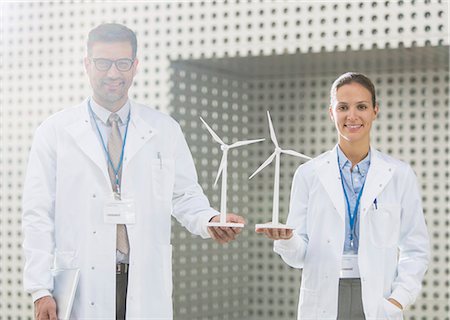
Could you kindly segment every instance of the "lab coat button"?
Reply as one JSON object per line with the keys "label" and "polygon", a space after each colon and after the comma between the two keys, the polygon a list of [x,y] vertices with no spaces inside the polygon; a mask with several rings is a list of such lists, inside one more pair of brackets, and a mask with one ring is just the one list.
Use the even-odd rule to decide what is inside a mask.
{"label": "lab coat button", "polygon": [[96,198],[96,194],[94,194],[93,193],[92,198]]}
{"label": "lab coat button", "polygon": [[91,270],[95,270],[95,266],[91,266]]}
{"label": "lab coat button", "polygon": [[94,306],[95,304],[92,300],[90,303],[91,306]]}
{"label": "lab coat button", "polygon": [[379,187],[382,187],[382,184],[380,184]]}
{"label": "lab coat button", "polygon": [[327,243],[330,243],[331,242],[330,239],[327,239]]}
{"label": "lab coat button", "polygon": [[96,234],[96,230],[95,229],[92,233],[95,235]]}

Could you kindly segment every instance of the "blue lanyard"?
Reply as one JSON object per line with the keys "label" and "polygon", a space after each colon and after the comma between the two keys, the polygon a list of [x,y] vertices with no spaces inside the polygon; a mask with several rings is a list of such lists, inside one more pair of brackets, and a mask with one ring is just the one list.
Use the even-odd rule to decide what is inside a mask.
{"label": "blue lanyard", "polygon": [[108,150],[100,130],[96,120],[95,121],[95,116],[91,106],[90,99],[88,102],[88,106],[92,117],[96,126],[97,130],[98,133],[102,143],[103,148],[108,160],[109,165],[110,165],[113,170],[115,176],[116,190],[115,190],[118,195],[120,195],[121,191],[120,190],[120,185],[119,172],[123,162],[124,153],[127,136],[128,128],[130,120],[130,115],[131,111],[129,111],[127,119],[126,127],[123,142],[120,158],[117,168],[114,165],[112,161]]}
{"label": "blue lanyard", "polygon": [[350,229],[351,231],[350,236],[351,246],[353,246],[353,237],[355,230],[354,231],[355,224],[355,220],[357,215],[361,197],[364,189],[365,181],[364,182],[358,195],[357,199],[353,213],[351,211],[350,204],[347,193],[346,192],[344,184],[344,179],[340,165],[339,156],[339,154],[337,158],[338,162],[338,165],[340,173],[341,181],[342,186],[346,202],[347,208],[347,212],[349,217]]}

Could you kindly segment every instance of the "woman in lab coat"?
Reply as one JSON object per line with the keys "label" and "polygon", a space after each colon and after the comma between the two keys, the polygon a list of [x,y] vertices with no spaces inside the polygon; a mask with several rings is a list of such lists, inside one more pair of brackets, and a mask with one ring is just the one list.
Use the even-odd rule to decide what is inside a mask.
{"label": "woman in lab coat", "polygon": [[370,131],[379,111],[373,83],[365,76],[358,73],[345,73],[335,80],[331,89],[331,102],[329,114],[337,130],[338,142],[335,147],[299,167],[294,175],[291,193],[290,207],[287,224],[295,229],[258,229],[257,231],[274,240],[274,249],[288,265],[303,270],[299,302],[298,319],[372,319],[403,319],[403,310],[414,302],[421,289],[421,283],[427,268],[429,257],[429,240],[422,209],[420,193],[416,177],[410,166],[372,148],[370,144]]}

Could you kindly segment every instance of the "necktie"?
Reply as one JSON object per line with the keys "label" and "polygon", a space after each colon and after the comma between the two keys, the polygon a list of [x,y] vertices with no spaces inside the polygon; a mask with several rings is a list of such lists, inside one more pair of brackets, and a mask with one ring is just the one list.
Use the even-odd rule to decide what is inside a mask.
{"label": "necktie", "polygon": [[[119,116],[115,113],[112,113],[108,119],[108,123],[111,127],[111,133],[108,140],[108,150],[111,161],[116,169],[119,163],[122,150],[122,139],[118,124],[120,120]],[[129,245],[126,227],[124,224],[117,224],[117,232],[116,249],[125,254],[129,254]],[[116,177],[113,169],[108,162],[108,170],[113,190],[117,193]],[[121,180],[122,168],[121,166],[118,173],[119,181]]]}

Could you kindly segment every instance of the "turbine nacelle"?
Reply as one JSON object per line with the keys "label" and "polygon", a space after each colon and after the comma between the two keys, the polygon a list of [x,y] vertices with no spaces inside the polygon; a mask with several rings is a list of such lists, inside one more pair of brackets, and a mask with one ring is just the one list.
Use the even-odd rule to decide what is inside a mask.
{"label": "turbine nacelle", "polygon": [[279,157],[282,153],[310,160],[312,158],[310,157],[293,150],[287,150],[281,149],[278,143],[275,132],[270,115],[269,111],[267,111],[267,115],[268,119],[270,133],[271,139],[275,147],[274,151],[269,157],[249,178],[250,179],[252,178],[258,173],[272,162],[275,157]]}
{"label": "turbine nacelle", "polygon": [[215,186],[217,183],[219,178],[223,172],[227,164],[227,151],[233,148],[235,148],[246,145],[252,144],[258,142],[264,141],[266,139],[259,139],[239,141],[233,143],[233,144],[229,145],[223,142],[223,141],[201,117],[200,118],[201,120],[208,130],[215,141],[220,144],[220,149],[221,149],[223,153],[216,178],[214,184]]}

